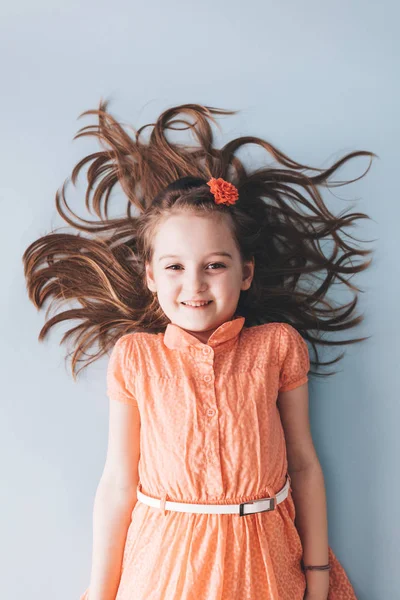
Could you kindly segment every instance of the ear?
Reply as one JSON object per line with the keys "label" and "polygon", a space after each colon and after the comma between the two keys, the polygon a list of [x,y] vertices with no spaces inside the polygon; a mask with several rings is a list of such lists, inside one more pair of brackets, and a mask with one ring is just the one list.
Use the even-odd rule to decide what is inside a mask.
{"label": "ear", "polygon": [[150,264],[149,263],[145,263],[146,281],[148,287],[150,291],[155,292],[156,292],[156,287],[152,268]]}
{"label": "ear", "polygon": [[241,286],[241,290],[246,290],[250,288],[254,275],[255,264],[255,260],[253,256],[250,261],[245,261],[243,264],[243,277]]}

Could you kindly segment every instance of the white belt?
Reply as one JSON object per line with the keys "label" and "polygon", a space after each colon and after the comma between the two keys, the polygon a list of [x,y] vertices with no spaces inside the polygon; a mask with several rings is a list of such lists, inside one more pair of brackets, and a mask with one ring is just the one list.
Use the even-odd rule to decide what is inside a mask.
{"label": "white belt", "polygon": [[262,498],[237,504],[196,504],[177,502],[156,498],[146,495],[137,488],[137,499],[142,502],[150,506],[171,511],[186,512],[216,514],[238,514],[241,516],[258,512],[267,512],[275,509],[277,504],[283,501],[287,498],[290,486],[290,478],[287,474],[286,482],[282,489],[272,497]]}

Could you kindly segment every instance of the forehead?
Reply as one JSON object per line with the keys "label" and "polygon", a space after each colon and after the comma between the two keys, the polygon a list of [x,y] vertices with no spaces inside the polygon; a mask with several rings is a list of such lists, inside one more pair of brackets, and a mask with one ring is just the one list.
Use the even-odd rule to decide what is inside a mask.
{"label": "forehead", "polygon": [[155,257],[164,254],[167,249],[169,254],[182,255],[191,255],[205,252],[218,251],[225,251],[232,254],[237,251],[236,246],[228,220],[225,215],[218,215],[214,214],[205,216],[196,214],[180,213],[171,216],[162,221],[157,228],[153,241],[153,248]]}

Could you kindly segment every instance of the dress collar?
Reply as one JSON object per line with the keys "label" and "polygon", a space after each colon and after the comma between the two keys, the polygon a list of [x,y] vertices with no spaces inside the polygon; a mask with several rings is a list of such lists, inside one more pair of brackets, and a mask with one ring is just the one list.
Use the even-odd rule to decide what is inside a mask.
{"label": "dress collar", "polygon": [[184,329],[177,325],[169,322],[164,333],[164,342],[167,347],[171,349],[183,349],[189,346],[200,346],[209,345],[213,347],[232,339],[238,336],[244,325],[245,317],[241,316],[237,316],[232,319],[223,323],[211,334],[206,343],[203,343],[194,336]]}

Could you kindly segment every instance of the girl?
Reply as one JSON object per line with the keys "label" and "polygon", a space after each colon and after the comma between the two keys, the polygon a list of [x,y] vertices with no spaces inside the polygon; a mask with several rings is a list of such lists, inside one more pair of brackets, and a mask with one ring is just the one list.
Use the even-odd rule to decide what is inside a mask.
{"label": "girl", "polygon": [[[72,171],[73,184],[82,166],[89,162],[86,207],[94,188],[93,207],[100,220],[91,222],[75,216],[66,203],[64,189],[56,194],[57,210],[70,225],[91,235],[51,233],[30,244],[23,257],[30,300],[39,308],[47,298],[79,301],[80,307],[61,312],[41,329],[39,340],[60,320],[77,319],[81,322],[67,333],[77,335],[71,370],[75,380],[77,363],[97,341],[101,348],[87,364],[112,349],[107,372],[107,391],[109,398],[109,436],[106,462],[96,495],[93,519],[93,551],[90,583],[80,600],[354,600],[356,596],[346,572],[328,544],[324,478],[311,438],[308,416],[309,341],[316,354],[315,366],[336,363],[343,355],[327,363],[319,360],[316,342],[327,345],[359,342],[367,338],[334,341],[321,338],[321,332],[351,329],[363,319],[352,315],[357,300],[335,308],[325,298],[336,279],[357,290],[347,279],[366,268],[371,261],[355,265],[351,258],[371,251],[354,248],[344,237],[344,228],[366,215],[357,212],[335,217],[324,204],[317,186],[329,187],[328,178],[351,157],[375,154],[361,150],[348,155],[325,171],[298,164],[265,140],[251,136],[235,139],[218,150],[213,146],[212,115],[236,113],[194,104],[173,107],[160,115],[146,144],[141,138],[143,126],[133,138],[107,111],[107,103],[100,103],[99,110],[82,113],[99,115],[98,126],[81,128],[76,136],[96,135],[105,149],[83,159]],[[270,152],[279,164],[250,172],[234,154],[245,143],[256,143]],[[127,215],[119,218],[108,218],[110,194],[119,182],[128,199]],[[178,123],[188,125],[199,142],[197,146],[174,143],[164,133]],[[333,240],[331,256],[325,256],[319,243],[325,238]],[[174,118],[182,112],[196,122]]]}

